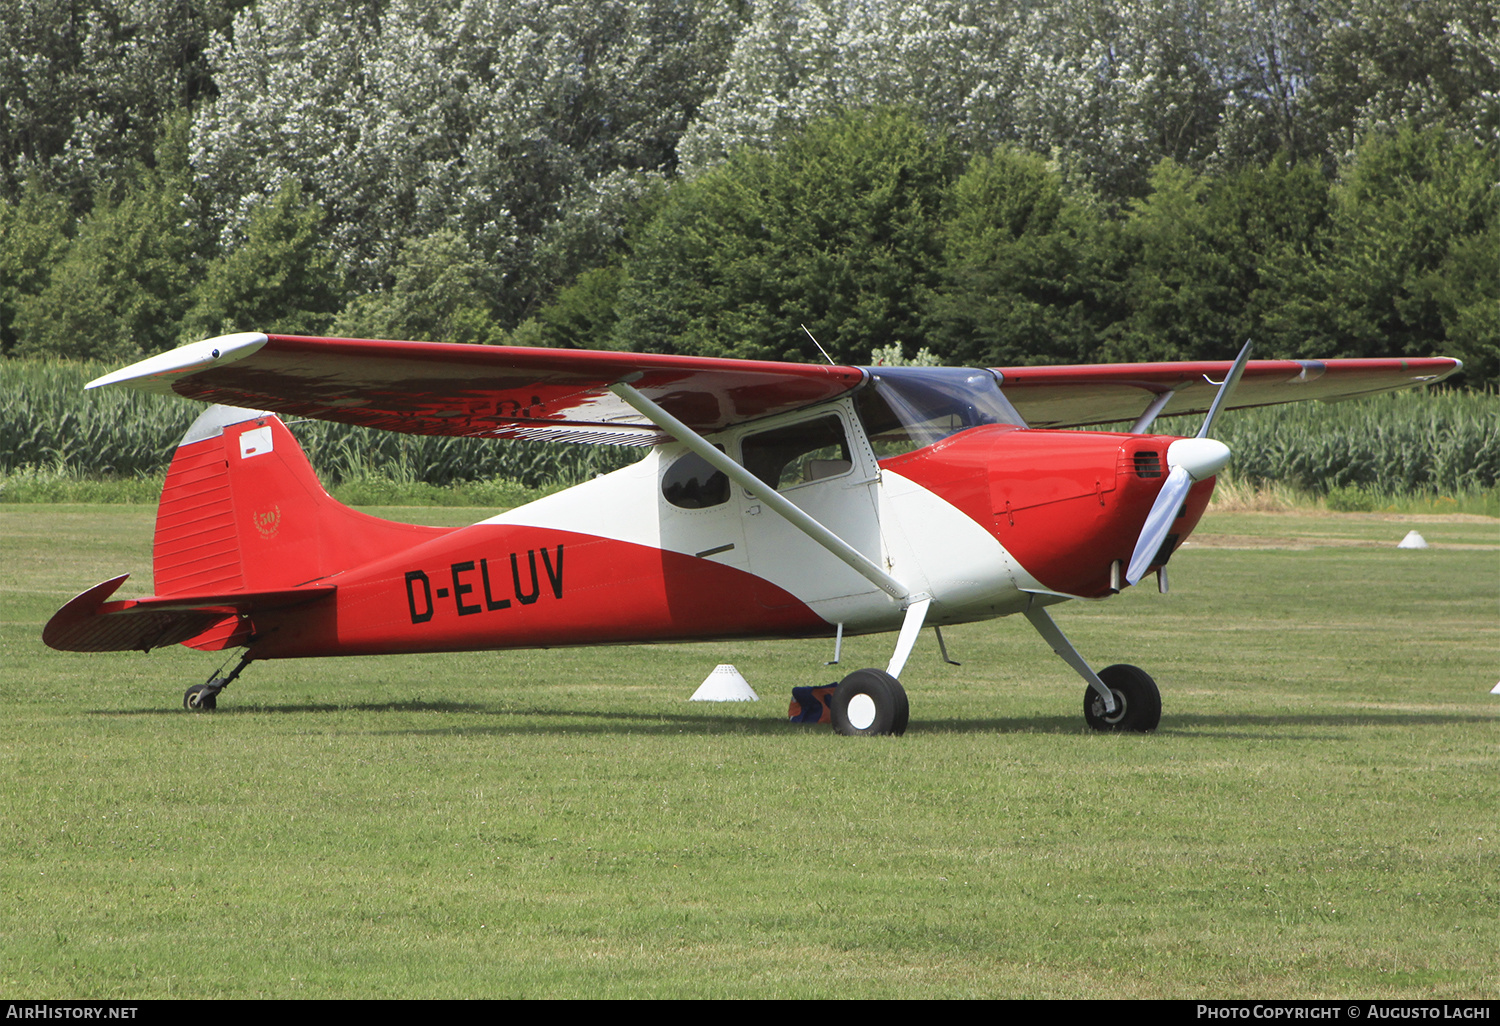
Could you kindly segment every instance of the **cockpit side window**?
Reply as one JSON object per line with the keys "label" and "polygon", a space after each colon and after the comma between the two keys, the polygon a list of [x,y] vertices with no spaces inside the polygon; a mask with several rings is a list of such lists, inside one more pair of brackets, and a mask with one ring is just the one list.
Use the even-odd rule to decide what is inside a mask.
{"label": "cockpit side window", "polygon": [[827,416],[747,436],[741,442],[742,463],[754,476],[781,491],[815,481],[841,476],[852,471],[852,460],[843,425],[838,416]]}

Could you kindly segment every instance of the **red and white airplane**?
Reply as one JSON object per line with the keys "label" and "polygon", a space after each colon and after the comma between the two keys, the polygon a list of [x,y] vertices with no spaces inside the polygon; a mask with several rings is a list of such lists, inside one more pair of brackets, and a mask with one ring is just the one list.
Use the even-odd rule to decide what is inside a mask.
{"label": "red and white airplane", "polygon": [[[127,575],[107,580],[66,603],[44,628],[46,644],[68,651],[144,650],[176,643],[207,651],[246,648],[233,672],[187,689],[186,707],[207,710],[251,660],[749,637],[805,637],[899,631],[889,665],[848,674],[832,696],[833,725],[844,734],[902,734],[909,707],[898,679],[920,629],[1022,613],[1085,682],[1085,719],[1094,729],[1151,731],[1160,721],[1160,694],[1149,674],[1125,664],[1094,672],[1057,627],[1046,607],[1070,598],[1105,598],[1155,572],[1164,591],[1168,558],[1199,521],[1230,450],[1208,436],[1219,409],[1351,397],[1434,382],[1460,369],[1456,359],[1253,361],[1180,363],[991,369],[829,366],[622,353],[241,334],[186,345],[93,381],[88,387],[122,386],[215,403],[189,428],[168,469],[155,531],[153,597],[110,602]],[[328,496],[278,412],[410,433],[650,446],[635,465],[457,530],[400,524],[353,511]],[[1193,439],[1147,433],[1157,416],[1209,412]],[[1056,430],[1135,420],[1128,432]]]}

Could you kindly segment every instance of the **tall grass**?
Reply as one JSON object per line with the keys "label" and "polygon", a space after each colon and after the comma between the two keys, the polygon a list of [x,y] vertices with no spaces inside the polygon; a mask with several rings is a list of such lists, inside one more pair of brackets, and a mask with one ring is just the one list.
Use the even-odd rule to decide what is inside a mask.
{"label": "tall grass", "polygon": [[1249,481],[1221,473],[1214,489],[1210,509],[1217,513],[1240,512],[1307,512],[1311,511],[1391,513],[1420,516],[1462,514],[1500,518],[1500,486],[1442,494],[1428,491],[1401,493],[1382,492],[1367,486],[1340,486],[1320,494],[1277,481]]}
{"label": "tall grass", "polygon": [[[118,389],[85,392],[84,385],[114,366],[87,362],[0,360],[0,473],[47,469],[64,476],[120,476],[155,475],[163,473],[181,436],[204,407],[197,402]],[[440,487],[466,482],[509,481],[531,488],[575,483],[635,461],[643,454],[638,449],[397,434],[319,421],[291,422],[293,430],[324,481],[332,485],[379,478],[400,483],[419,482]]]}
{"label": "tall grass", "polygon": [[1466,493],[1494,488],[1500,478],[1500,394],[1444,390],[1401,392],[1341,403],[1299,403],[1228,413],[1216,425],[1215,435],[1233,450],[1233,475],[1250,482],[1277,481],[1322,494],[1350,488],[1393,495]]}
{"label": "tall grass", "polygon": [[163,474],[140,473],[128,476],[114,475],[96,475],[73,472],[66,465],[54,464],[44,467],[29,465],[9,471],[0,470],[0,502],[29,503],[74,503],[155,504],[160,498],[163,485]]}

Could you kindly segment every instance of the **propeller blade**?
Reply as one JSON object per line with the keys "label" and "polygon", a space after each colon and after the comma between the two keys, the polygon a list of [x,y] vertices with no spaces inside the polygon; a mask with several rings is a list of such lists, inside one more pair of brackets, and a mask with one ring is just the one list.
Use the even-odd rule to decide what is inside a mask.
{"label": "propeller blade", "polygon": [[1167,449],[1167,463],[1171,470],[1149,513],[1135,547],[1126,574],[1127,581],[1133,586],[1144,575],[1162,546],[1181,506],[1193,484],[1216,474],[1229,462],[1230,450],[1220,441],[1204,438],[1175,440]]}
{"label": "propeller blade", "polygon": [[[1130,585],[1136,584],[1154,561],[1166,538],[1181,506],[1193,484],[1214,475],[1226,465],[1231,455],[1226,445],[1207,437],[1213,424],[1241,377],[1250,356],[1252,342],[1247,340],[1223,381],[1195,438],[1175,440],[1168,448],[1167,463],[1171,470],[1148,515],[1134,549],[1125,576]],[[1142,421],[1155,414],[1172,394],[1168,393],[1148,410]]]}
{"label": "propeller blade", "polygon": [[1185,467],[1173,467],[1149,513],[1135,547],[1125,576],[1129,584],[1135,585],[1146,572],[1163,544],[1179,509],[1193,483],[1193,479]]}
{"label": "propeller blade", "polygon": [[1197,434],[1197,438],[1207,438],[1213,423],[1225,402],[1237,384],[1248,361],[1253,341],[1247,340],[1221,385]]}

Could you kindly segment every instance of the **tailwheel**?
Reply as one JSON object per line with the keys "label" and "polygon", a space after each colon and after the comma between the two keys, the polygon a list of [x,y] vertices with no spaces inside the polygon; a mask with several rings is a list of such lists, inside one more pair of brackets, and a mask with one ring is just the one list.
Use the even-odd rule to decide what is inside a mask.
{"label": "tailwheel", "polygon": [[223,688],[210,683],[195,685],[187,689],[183,701],[184,708],[191,712],[211,711],[216,709],[217,694]]}
{"label": "tailwheel", "polygon": [[1152,677],[1139,667],[1126,664],[1116,664],[1099,671],[1098,677],[1112,691],[1117,709],[1106,714],[1102,697],[1092,686],[1086,689],[1084,700],[1084,715],[1089,728],[1101,731],[1151,732],[1159,725],[1161,714],[1161,699],[1158,687]]}
{"label": "tailwheel", "polygon": [[205,682],[188,688],[184,695],[183,705],[186,710],[195,712],[216,710],[217,695],[238,677],[251,661],[251,655],[247,650],[233,670],[226,676],[213,675]]}
{"label": "tailwheel", "polygon": [[842,680],[833,695],[831,713],[834,728],[838,733],[846,735],[902,735],[907,727],[909,716],[909,706],[905,691],[895,677],[879,669],[862,669],[852,673]]}

